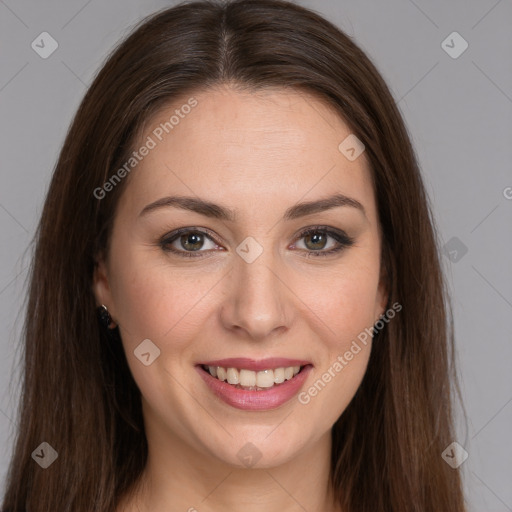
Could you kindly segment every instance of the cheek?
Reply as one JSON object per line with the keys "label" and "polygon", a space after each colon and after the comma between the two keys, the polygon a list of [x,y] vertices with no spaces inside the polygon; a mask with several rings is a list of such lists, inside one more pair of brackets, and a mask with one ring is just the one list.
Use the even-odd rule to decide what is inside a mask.
{"label": "cheek", "polygon": [[371,350],[371,327],[374,321],[375,293],[376,283],[371,273],[353,271],[330,277],[328,292],[316,295],[308,305],[315,304],[312,308],[318,318],[315,329],[322,343],[319,351],[321,355],[312,377],[303,391],[298,397],[300,404],[306,408],[308,417],[318,418],[322,425],[319,431],[330,428],[343,412],[353,398],[365,374]]}
{"label": "cheek", "polygon": [[378,285],[378,264],[364,263],[358,255],[354,255],[336,270],[330,269],[324,272],[317,272],[312,279],[297,275],[294,290],[306,307],[301,313],[310,317],[320,330],[318,334],[331,351],[345,350],[345,346],[355,339],[360,332],[372,326],[375,319],[375,313]]}
{"label": "cheek", "polygon": [[343,349],[347,341],[356,338],[359,333],[373,324],[377,284],[369,273],[358,273],[354,272],[342,279],[331,288],[331,301],[325,305],[326,311],[332,328],[335,333],[343,333],[340,349]]}
{"label": "cheek", "polygon": [[216,280],[215,276],[195,271],[188,271],[181,268],[177,269],[166,263],[165,255],[156,257],[154,249],[150,251],[126,251],[123,258],[117,259],[120,263],[116,269],[112,285],[112,289],[117,313],[122,324],[121,330],[124,342],[135,345],[144,339],[149,338],[161,348],[171,339],[175,347],[179,345],[181,340],[187,340],[195,329],[203,322],[202,318],[208,314],[207,310],[214,294],[210,295],[210,291]]}
{"label": "cheek", "polygon": [[347,261],[343,269],[325,278],[325,294],[317,293],[312,301],[316,303],[315,312],[322,321],[325,335],[323,340],[326,351],[320,365],[316,369],[314,377],[299,398],[299,402],[308,408],[311,416],[321,418],[325,428],[330,428],[343,412],[353,398],[365,374],[371,350],[371,333],[370,328],[374,322],[378,283],[379,265],[373,255],[366,259],[359,256]]}

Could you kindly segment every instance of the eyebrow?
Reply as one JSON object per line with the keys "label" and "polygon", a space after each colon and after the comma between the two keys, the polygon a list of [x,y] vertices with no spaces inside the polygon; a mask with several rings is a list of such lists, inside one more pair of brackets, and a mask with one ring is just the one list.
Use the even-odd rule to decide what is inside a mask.
{"label": "eyebrow", "polygon": [[[236,222],[237,216],[237,211],[200,198],[188,196],[167,196],[149,204],[139,213],[139,217],[161,208],[168,207],[173,207],[195,212],[204,216],[227,221]],[[296,204],[287,209],[283,216],[283,220],[287,221],[292,220],[316,213],[332,209],[338,207],[348,206],[359,210],[366,218],[366,213],[363,205],[357,200],[344,195],[339,192],[326,198]]]}

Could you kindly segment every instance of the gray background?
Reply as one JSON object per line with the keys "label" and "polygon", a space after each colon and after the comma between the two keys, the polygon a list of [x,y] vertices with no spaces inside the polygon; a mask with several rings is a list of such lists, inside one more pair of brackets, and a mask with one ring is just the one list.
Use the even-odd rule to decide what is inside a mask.
{"label": "gray background", "polygon": [[[442,239],[454,254],[442,256],[453,299],[459,365],[468,423],[459,421],[457,440],[470,455],[458,470],[463,472],[471,512],[512,511],[512,449],[509,435],[512,423],[511,330],[509,321],[512,311],[512,273],[511,269],[512,183],[512,0],[431,1],[419,0],[358,1],[354,0],[302,1],[302,5],[315,9],[348,33],[370,56],[390,86],[413,139]],[[88,85],[109,50],[142,16],[177,2],[122,0],[103,2],[96,0],[46,1],[0,0],[0,227],[1,231],[0,266],[1,391],[0,396],[0,477],[3,484],[15,430],[15,412],[19,394],[18,386],[20,345],[19,336],[24,314],[22,309],[29,256],[27,246],[34,233],[53,168],[69,124]],[[48,59],[42,59],[30,45],[43,30],[49,32],[60,46]],[[457,59],[449,56],[440,44],[456,30],[470,45]],[[457,40],[450,46],[461,47]]]}

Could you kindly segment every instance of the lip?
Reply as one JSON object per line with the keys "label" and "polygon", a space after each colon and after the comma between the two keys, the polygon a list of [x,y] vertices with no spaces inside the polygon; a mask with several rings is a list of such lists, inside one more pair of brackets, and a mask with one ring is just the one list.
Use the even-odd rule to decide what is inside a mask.
{"label": "lip", "polygon": [[268,358],[259,360],[255,360],[250,358],[229,358],[211,361],[199,362],[198,365],[213,366],[218,366],[226,368],[231,368],[246,369],[254,371],[260,371],[268,369],[273,369],[281,367],[312,365],[310,361],[294,359],[274,357],[275,358]]}
{"label": "lip", "polygon": [[[210,373],[202,368],[202,364],[209,366],[223,366],[228,361],[231,363],[235,361],[237,362],[228,367],[241,367],[236,365],[243,361],[242,368],[254,370],[262,370],[275,367],[280,367],[280,361],[286,361],[285,366],[303,366],[300,364],[289,364],[301,362],[296,360],[276,358],[258,361],[243,359],[238,359],[220,360],[223,364],[211,364],[219,361],[212,361],[208,363],[201,363],[195,367],[201,377],[211,391],[218,397],[229,405],[235,408],[250,411],[262,411],[276,409],[290,400],[299,392],[313,367],[311,363],[306,363],[300,372],[291,379],[265,390],[253,391],[240,389],[211,376]],[[253,368],[246,366],[247,361],[252,361]],[[275,361],[278,361],[278,365],[274,367]],[[274,362],[269,365],[270,360]],[[262,367],[263,362],[266,366]]]}

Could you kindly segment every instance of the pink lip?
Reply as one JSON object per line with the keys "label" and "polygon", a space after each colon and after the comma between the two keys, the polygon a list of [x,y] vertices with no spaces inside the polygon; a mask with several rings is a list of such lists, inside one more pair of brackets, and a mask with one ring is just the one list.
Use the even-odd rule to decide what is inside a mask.
{"label": "pink lip", "polygon": [[[195,367],[204,381],[213,393],[225,402],[235,408],[252,411],[258,411],[275,409],[287,402],[297,394],[303,385],[313,367],[311,364],[306,363],[300,372],[291,379],[266,390],[254,391],[240,389],[211,376],[200,364]],[[301,366],[298,361],[293,360],[267,359],[262,367],[263,361],[257,362],[252,360],[253,366],[258,366],[258,369],[264,369],[285,366]],[[207,363],[208,366],[224,366],[228,360],[231,363],[228,367],[254,369],[245,365],[248,360],[240,359],[231,359],[227,360],[222,360],[220,365],[215,361]],[[275,361],[287,361],[283,366],[280,362],[274,367]],[[239,366],[237,365],[241,362],[245,362]],[[274,361],[271,365],[268,363]],[[236,364],[232,363],[236,360]]]}
{"label": "pink lip", "polygon": [[274,357],[276,358],[269,358],[260,360],[256,360],[248,358],[230,358],[197,363],[200,365],[211,366],[218,366],[226,368],[248,369],[254,371],[260,371],[268,369],[273,369],[282,367],[299,366],[305,366],[312,363],[308,361],[295,359],[281,358]]}

